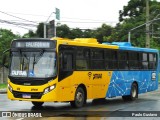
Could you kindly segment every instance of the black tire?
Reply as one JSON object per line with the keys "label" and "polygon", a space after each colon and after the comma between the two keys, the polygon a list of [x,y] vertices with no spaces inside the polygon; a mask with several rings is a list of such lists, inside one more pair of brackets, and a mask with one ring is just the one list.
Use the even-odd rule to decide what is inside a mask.
{"label": "black tire", "polygon": [[124,96],[122,96],[123,100],[127,101],[125,100],[129,101],[128,100],[132,101],[136,100],[137,97],[138,99],[138,87],[136,83],[133,83],[131,87],[130,95]]}
{"label": "black tire", "polygon": [[42,106],[44,102],[38,102],[32,101],[32,104],[36,107],[41,107]]}
{"label": "black tire", "polygon": [[83,106],[86,102],[86,99],[84,89],[82,87],[78,87],[75,93],[75,97],[73,102],[72,100],[70,103],[72,107],[78,108],[83,107]]}

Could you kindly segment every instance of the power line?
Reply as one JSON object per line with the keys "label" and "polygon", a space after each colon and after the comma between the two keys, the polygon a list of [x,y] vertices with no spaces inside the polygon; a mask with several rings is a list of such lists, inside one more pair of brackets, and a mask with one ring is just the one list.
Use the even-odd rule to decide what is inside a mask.
{"label": "power line", "polygon": [[111,22],[107,21],[101,22],[89,22],[77,21],[58,21],[60,22],[64,22],[77,23],[88,23],[86,24],[91,23],[118,23],[116,22]]}
{"label": "power line", "polygon": [[16,18],[30,22],[34,23],[38,23],[33,21],[32,21],[18,17],[7,13],[2,11],[0,11],[0,13],[2,13],[12,17]]}
{"label": "power line", "polygon": [[[12,24],[8,24],[10,25],[16,27],[22,28],[27,30],[31,30],[31,29],[17,25]],[[6,24],[8,23],[0,23],[1,24]]]}
{"label": "power line", "polygon": [[[66,17],[62,17],[60,18],[70,19],[74,20],[72,19],[76,20],[80,20],[91,21],[97,22],[95,21],[100,22],[114,23],[118,23],[115,21],[111,21],[101,20],[89,19],[75,18]],[[18,13],[9,12],[7,13],[17,14],[24,15],[37,16],[43,17],[47,17],[49,16],[41,15],[32,14]]]}
{"label": "power line", "polygon": [[2,23],[5,23],[17,25],[28,26],[33,27],[37,27],[37,25],[28,23],[20,22],[14,22],[6,20],[2,20],[0,19],[1,24]]}
{"label": "power line", "polygon": [[[11,22],[12,21],[1,20],[0,18],[0,23],[5,24],[13,25],[14,26],[25,29],[30,30],[32,30],[26,27],[37,27],[37,25],[25,23]],[[25,26],[25,27],[24,28],[24,26]]]}

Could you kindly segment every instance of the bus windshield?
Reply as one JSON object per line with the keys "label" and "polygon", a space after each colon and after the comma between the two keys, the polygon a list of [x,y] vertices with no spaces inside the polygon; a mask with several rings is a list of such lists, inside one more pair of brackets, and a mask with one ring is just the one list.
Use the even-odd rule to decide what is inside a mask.
{"label": "bus windshield", "polygon": [[11,63],[10,76],[15,77],[24,77],[39,78],[43,78],[52,77],[56,76],[56,53],[54,52],[47,52],[43,50],[35,52],[27,52],[23,51],[19,50],[21,51],[13,52],[11,54]]}

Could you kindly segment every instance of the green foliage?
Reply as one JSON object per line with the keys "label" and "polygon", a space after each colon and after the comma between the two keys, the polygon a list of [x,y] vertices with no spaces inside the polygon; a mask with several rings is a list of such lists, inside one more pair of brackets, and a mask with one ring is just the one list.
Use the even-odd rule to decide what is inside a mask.
{"label": "green foliage", "polygon": [[[119,37],[116,37],[116,42],[117,40],[117,39],[121,38],[121,41],[127,41],[128,33],[131,29],[143,24],[146,22],[146,0],[130,0],[128,3],[128,5],[123,7],[123,10],[120,10],[119,15],[119,19],[120,23],[114,28],[117,30],[115,30],[118,36]],[[146,31],[145,25],[141,27],[132,31],[131,32],[131,41],[133,45],[140,47],[145,47]],[[159,21],[155,21],[150,24],[151,47],[154,48],[160,48],[160,47],[158,47],[160,43],[159,41],[160,34],[158,31],[158,30],[160,27]],[[158,2],[155,0],[149,1],[150,11],[150,20],[152,20],[158,18],[160,15],[160,2]],[[153,36],[157,36],[158,34],[159,38],[155,40]],[[116,35],[112,34],[113,38],[115,38],[115,36]],[[153,35],[151,33],[155,33]]]}
{"label": "green foliage", "polygon": [[67,25],[63,24],[65,25],[58,25],[56,29],[57,33],[57,36],[60,37],[73,39],[76,38],[97,38],[99,42],[108,41],[108,38],[109,40],[113,29],[111,26],[105,24],[101,24],[103,25],[95,30],[92,30],[88,29],[84,30],[78,29],[80,28],[70,29]]}
{"label": "green foliage", "polygon": [[7,88],[7,84],[0,84],[0,89],[2,89]]}
{"label": "green foliage", "polygon": [[83,37],[86,38],[94,38],[95,36],[95,30],[87,29],[83,31]]}
{"label": "green foliage", "polygon": [[56,27],[56,33],[58,37],[69,38],[70,38],[70,36],[71,32],[69,27],[65,24],[64,25],[60,25]]}
{"label": "green foliage", "polygon": [[35,33],[31,30],[29,30],[29,32],[23,35],[23,38],[32,38],[36,37],[36,33]]}
{"label": "green foliage", "polygon": [[103,41],[108,41],[108,37],[111,35],[112,31],[113,28],[111,26],[104,24],[103,23],[101,27],[96,29],[95,32],[95,36],[98,40],[101,44]]}
{"label": "green foliage", "polygon": [[78,38],[82,38],[83,37],[83,33],[81,29],[78,28],[70,30],[71,34],[70,33],[71,36],[70,37],[71,39]]}
{"label": "green foliage", "polygon": [[44,36],[44,23],[39,23],[38,28],[37,26],[36,36],[40,38],[43,38]]}
{"label": "green foliage", "polygon": [[21,36],[20,35],[16,35],[10,30],[4,29],[0,29],[0,54],[1,54],[0,58],[0,62],[1,64],[2,57],[2,53],[6,50],[10,48],[11,41],[14,39],[20,38]]}
{"label": "green foliage", "polygon": [[128,3],[128,5],[123,7],[123,10],[120,10],[119,13],[120,17],[119,15],[119,21],[121,22],[127,17],[135,17],[140,15],[144,12],[145,6],[145,0],[130,0]]}

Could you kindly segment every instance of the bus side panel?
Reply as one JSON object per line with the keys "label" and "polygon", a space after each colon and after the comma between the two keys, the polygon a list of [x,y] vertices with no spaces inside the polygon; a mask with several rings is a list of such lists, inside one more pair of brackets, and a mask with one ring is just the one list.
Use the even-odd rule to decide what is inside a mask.
{"label": "bus side panel", "polygon": [[58,101],[73,101],[75,96],[75,91],[76,93],[77,87],[81,84],[83,84],[84,85],[86,89],[87,99],[104,98],[106,97],[106,92],[108,89],[109,84],[111,79],[112,73],[112,71],[91,71],[93,72],[87,71],[74,71],[73,74],[67,77],[60,81],[59,81],[58,85],[58,89],[59,91],[57,97],[58,95]]}
{"label": "bus side panel", "polygon": [[139,82],[139,90],[138,88],[139,91],[139,95],[141,93],[145,93],[150,91],[154,91],[154,90],[158,89],[158,71],[143,71],[142,76],[142,80],[137,82]]}
{"label": "bus side panel", "polygon": [[143,93],[151,91],[158,89],[158,70],[157,72],[155,71],[114,71],[112,75],[111,81],[107,92],[106,95],[106,97],[112,97],[119,96],[130,95],[131,86],[133,82],[137,82],[138,84],[138,94]]}

